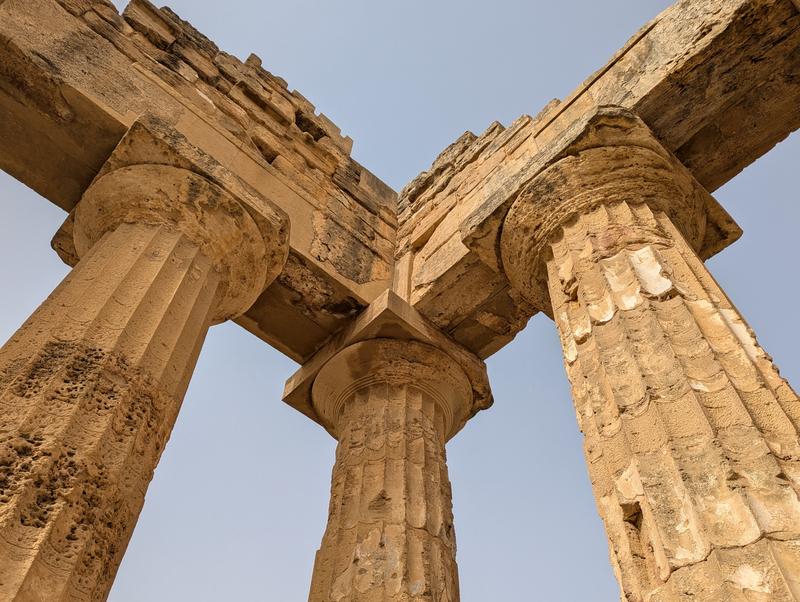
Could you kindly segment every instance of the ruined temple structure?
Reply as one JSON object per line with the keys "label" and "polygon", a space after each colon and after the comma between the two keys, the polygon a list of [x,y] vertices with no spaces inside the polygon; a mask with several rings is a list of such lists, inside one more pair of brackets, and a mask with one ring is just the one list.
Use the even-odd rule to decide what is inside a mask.
{"label": "ruined temple structure", "polygon": [[711,193],[800,126],[800,0],[680,0],[639,31],[609,62],[562,101],[554,100],[538,114],[459,138],[399,194],[350,157],[352,141],[254,55],[243,62],[226,53],[167,8],[132,0],[121,16],[108,0],[0,0],[0,167],[66,211],[52,247],[73,270],[0,351],[0,601],[97,601],[106,599],[209,327],[230,319],[302,365],[286,386],[283,399],[338,439],[328,525],[314,565],[309,602],[458,602],[459,586],[445,447],[473,415],[493,402],[483,361],[510,341],[537,311],[549,315],[558,329],[593,488],[624,601],[800,601],[800,402],[703,262],[738,239],[741,231]]}

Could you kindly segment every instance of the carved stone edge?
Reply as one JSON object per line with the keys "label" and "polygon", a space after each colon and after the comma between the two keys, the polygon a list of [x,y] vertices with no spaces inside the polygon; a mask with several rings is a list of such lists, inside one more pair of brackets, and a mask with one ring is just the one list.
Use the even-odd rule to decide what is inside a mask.
{"label": "carved stone edge", "polygon": [[478,256],[486,265],[499,274],[504,275],[499,246],[501,230],[506,215],[519,194],[531,180],[558,160],[586,149],[602,146],[633,145],[650,149],[664,156],[679,170],[692,180],[698,191],[705,198],[708,223],[705,241],[697,251],[701,258],[705,260],[718,253],[737,240],[743,232],[730,215],[694,178],[686,167],[668,150],[661,144],[656,136],[636,114],[627,109],[615,106],[600,106],[578,119],[559,136],[529,159],[526,166],[501,189],[490,196],[476,209],[462,221],[460,228],[462,243]]}
{"label": "carved stone edge", "polygon": [[[290,222],[287,214],[280,208],[251,187],[209,155],[191,143],[184,134],[155,115],[145,114],[136,120],[122,138],[94,178],[93,183],[112,171],[135,165],[163,165],[185,169],[205,178],[223,189],[245,208],[254,220],[270,252],[267,262],[268,270],[265,288],[280,274],[288,258]],[[51,244],[61,259],[71,267],[79,261],[73,238],[75,212],[74,208],[54,236]]]}
{"label": "carved stone edge", "polygon": [[451,430],[451,437],[461,430],[468,420],[478,412],[491,407],[493,400],[485,363],[472,353],[452,340],[431,324],[408,303],[391,290],[387,290],[380,296],[345,329],[333,337],[308,361],[286,381],[282,400],[330,431],[313,408],[311,392],[315,379],[324,366],[340,351],[353,344],[371,339],[384,338],[422,342],[443,351],[462,368],[470,382],[473,396],[471,412]]}
{"label": "carved stone edge", "polygon": [[392,338],[375,338],[351,344],[334,355],[316,375],[311,392],[313,406],[328,432],[339,434],[345,405],[353,399],[357,392],[376,384],[410,385],[422,392],[439,408],[441,421],[441,435],[448,440],[466,422],[472,409],[473,392],[471,382],[458,362],[438,348],[415,340]]}

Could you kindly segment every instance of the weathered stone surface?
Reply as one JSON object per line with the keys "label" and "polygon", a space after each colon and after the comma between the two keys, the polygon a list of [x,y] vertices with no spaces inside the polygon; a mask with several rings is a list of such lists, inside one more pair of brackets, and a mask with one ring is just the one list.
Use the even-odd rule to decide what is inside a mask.
{"label": "weathered stone surface", "polygon": [[[71,209],[108,159],[132,127],[146,118],[178,133],[195,154],[203,154],[282,209],[291,219],[291,254],[331,291],[324,306],[364,308],[391,283],[396,219],[396,193],[348,156],[353,142],[299,93],[288,90],[286,82],[265,70],[255,55],[243,62],[219,50],[212,42],[168,9],[158,9],[145,0],[133,0],[121,16],[108,1],[7,0],[0,5],[0,133],[0,167],[66,210]],[[345,324],[347,318],[319,309],[318,297],[305,298],[303,289],[291,288],[292,278],[283,279],[240,320],[247,329],[301,362]]]}
{"label": "weathered stone surface", "polygon": [[[212,314],[219,281],[210,262],[185,238],[162,227],[123,225],[97,246],[0,352],[0,401],[3,413],[0,524],[0,598],[11,601],[58,600],[104,600],[139,514],[152,473],[167,440]],[[178,292],[170,304],[164,290]]]}
{"label": "weathered stone surface", "polygon": [[612,560],[626,600],[796,600],[800,554],[800,432],[800,402],[696,253],[707,237],[707,204],[686,170],[631,136],[626,144],[612,136],[604,137],[609,146],[573,147],[522,191],[504,222],[501,243],[504,266],[513,285],[538,305],[545,285],[559,331],[597,503],[608,534]]}
{"label": "weathered stone surface", "polygon": [[454,602],[459,600],[450,488],[445,461],[445,442],[455,436],[472,416],[492,405],[485,363],[439,331],[393,291],[386,291],[349,326],[322,348],[285,384],[284,400],[323,426],[338,442],[328,526],[316,560],[309,601],[433,599]]}
{"label": "weathered stone surface", "polygon": [[[413,271],[408,296],[415,307],[449,333],[461,332],[459,341],[484,357],[509,341],[525,324],[528,307],[506,304],[506,313],[497,317],[504,326],[502,335],[493,341],[493,329],[482,326],[480,317],[499,295],[508,296],[508,284],[494,258],[502,218],[521,189],[552,160],[565,133],[599,106],[616,105],[636,113],[695,176],[700,185],[710,190],[719,187],[800,126],[800,14],[790,0],[683,0],[676,3],[639,31],[617,55],[564,101],[553,101],[536,117],[523,116],[506,129],[494,124],[481,136],[465,135],[400,195],[397,258],[412,255]],[[490,280],[488,270],[498,273]]]}
{"label": "weathered stone surface", "polygon": [[267,284],[267,258],[286,255],[237,199],[201,176],[175,167],[140,165],[112,170],[94,182],[77,207],[73,233],[79,263],[56,290],[0,351],[0,404],[3,418],[0,430],[0,599],[23,602],[43,600],[104,600],[141,509],[149,482],[171,430],[209,325],[244,312]]}
{"label": "weathered stone surface", "polygon": [[334,469],[328,527],[316,558],[309,602],[380,600],[393,601],[420,599],[455,602],[459,596],[450,484],[447,473],[444,443],[459,422],[471,411],[472,395],[469,379],[453,359],[441,351],[418,342],[378,338],[350,345],[326,363],[314,381],[313,396],[315,408],[339,441]]}

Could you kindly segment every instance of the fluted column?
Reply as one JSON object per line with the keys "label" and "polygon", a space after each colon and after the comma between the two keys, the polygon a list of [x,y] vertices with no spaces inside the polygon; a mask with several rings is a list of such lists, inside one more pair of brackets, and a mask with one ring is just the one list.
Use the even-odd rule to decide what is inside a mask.
{"label": "fluted column", "polygon": [[504,266],[513,284],[534,300],[548,299],[559,332],[595,496],[608,535],[612,560],[627,601],[800,601],[800,438],[800,407],[797,396],[756,341],[753,333],[695,252],[705,235],[708,197],[668,153],[651,141],[646,148],[633,143],[575,150],[537,176],[515,202],[504,224],[501,244]]}
{"label": "fluted column", "polygon": [[445,443],[470,410],[473,395],[466,375],[450,357],[433,347],[413,341],[376,339],[348,346],[325,365],[313,386],[314,407],[328,428],[338,440],[327,529],[315,563],[309,602],[362,602],[426,600],[438,602],[457,602],[459,597],[450,485],[446,466]]}
{"label": "fluted column", "polygon": [[264,286],[272,244],[244,207],[220,188],[189,171],[161,166],[135,166],[113,171],[93,184],[76,209],[75,243],[82,260],[0,351],[0,599],[11,601],[104,601],[141,509],[148,484],[172,428],[208,327],[246,310]]}

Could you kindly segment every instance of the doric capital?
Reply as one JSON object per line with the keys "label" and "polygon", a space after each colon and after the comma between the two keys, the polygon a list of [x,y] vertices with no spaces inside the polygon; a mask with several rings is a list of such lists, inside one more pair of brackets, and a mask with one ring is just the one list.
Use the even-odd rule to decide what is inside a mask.
{"label": "doric capital", "polygon": [[[615,108],[606,108],[584,123],[564,141],[563,148],[549,165],[535,176],[520,193],[505,218],[500,239],[500,249],[504,270],[510,282],[531,300],[539,310],[550,312],[543,264],[548,258],[550,241],[559,235],[562,226],[574,218],[599,206],[624,202],[634,205],[642,203],[668,216],[695,250],[708,252],[718,237],[719,224],[730,222],[730,218],[675,157],[663,147],[644,123],[629,112]],[[615,248],[660,237],[659,233],[628,228],[609,228],[601,246],[613,253]]]}
{"label": "doric capital", "polygon": [[270,232],[260,227],[247,208],[229,193],[207,179],[188,170],[164,165],[143,164],[123,167],[106,173],[97,179],[84,194],[76,209],[73,236],[76,253],[81,258],[105,234],[123,224],[141,224],[162,226],[179,231],[199,248],[212,262],[222,281],[216,316],[219,321],[235,317],[248,309],[269,283],[268,279],[274,268],[273,264],[285,257],[284,242],[270,236]]}
{"label": "doric capital", "polygon": [[424,388],[441,402],[448,424],[444,432],[446,440],[452,438],[474,414],[491,406],[493,402],[485,363],[452,340],[427,321],[406,302],[389,290],[377,299],[347,328],[334,337],[298,370],[286,383],[284,401],[324,427],[333,437],[338,438],[336,423],[342,404],[357,389],[375,382],[400,383],[404,382]]}
{"label": "doric capital", "polygon": [[316,377],[312,390],[312,402],[315,410],[329,431],[336,434],[339,430],[339,421],[344,405],[362,389],[378,384],[411,386],[430,396],[439,407],[444,418],[441,436],[448,440],[468,416],[472,407],[472,387],[469,379],[457,362],[444,352],[432,346],[416,341],[379,338],[356,343],[343,349],[327,362]]}

